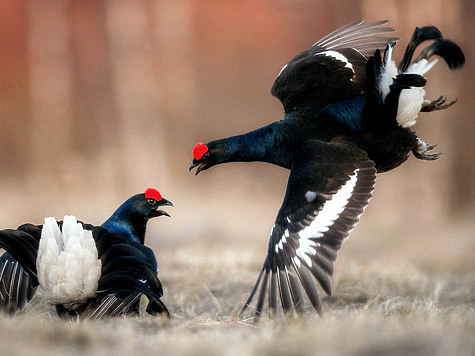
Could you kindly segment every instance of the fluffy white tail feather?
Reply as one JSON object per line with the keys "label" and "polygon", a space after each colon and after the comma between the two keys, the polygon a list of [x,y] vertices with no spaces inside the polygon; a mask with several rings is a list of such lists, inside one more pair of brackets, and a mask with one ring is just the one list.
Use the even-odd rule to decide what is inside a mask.
{"label": "fluffy white tail feather", "polygon": [[392,53],[393,47],[389,46],[385,55],[384,61],[381,72],[379,76],[379,90],[384,100],[390,89],[390,85],[393,83],[393,79],[397,77],[398,71],[395,63],[392,59]]}
{"label": "fluffy white tail feather", "polygon": [[36,266],[40,285],[47,293],[48,299],[55,304],[62,304],[68,307],[74,307],[81,304],[96,293],[101,271],[101,262],[98,258],[97,249],[91,231],[84,229],[74,216],[65,216],[63,221],[62,232],[54,218],[45,218],[38,251]]}
{"label": "fluffy white tail feather", "polygon": [[[396,119],[399,125],[400,126],[408,128],[416,124],[416,120],[422,106],[426,92],[423,87],[413,87],[410,89],[406,89],[401,92],[399,99],[397,115]],[[392,52],[391,46],[388,50],[386,63],[383,66],[379,79],[379,90],[384,100],[390,89],[389,87],[398,73],[395,63],[391,58]],[[422,76],[430,70],[439,60],[435,59],[430,62],[425,59],[419,61],[410,65],[404,73],[407,74],[418,74]]]}

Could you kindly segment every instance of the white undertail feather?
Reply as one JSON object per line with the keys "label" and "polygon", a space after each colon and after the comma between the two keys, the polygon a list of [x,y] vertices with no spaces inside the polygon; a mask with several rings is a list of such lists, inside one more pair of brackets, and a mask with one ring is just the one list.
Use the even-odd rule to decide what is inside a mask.
{"label": "white undertail feather", "polygon": [[[424,97],[426,93],[423,87],[411,87],[411,89],[402,90],[399,99],[397,115],[396,119],[399,125],[403,127],[408,128],[416,124],[416,120],[424,101]],[[395,62],[391,59],[392,51],[392,47],[389,47],[387,55],[387,60],[383,64],[383,68],[379,77],[379,90],[384,100],[390,89],[389,86],[393,83],[393,79],[399,74]],[[439,60],[435,59],[430,62],[425,59],[419,61],[410,65],[404,73],[407,74],[418,74],[422,76],[430,70]]]}
{"label": "white undertail feather", "polygon": [[98,252],[91,231],[84,229],[74,216],[64,216],[62,232],[54,218],[45,218],[41,236],[36,264],[39,284],[47,292],[48,298],[53,304],[62,304],[68,307],[74,307],[79,305],[96,293],[101,272],[101,262],[98,258]]}
{"label": "white undertail feather", "polygon": [[393,48],[394,47],[390,46],[385,54],[385,59],[383,63],[381,72],[379,78],[379,90],[384,100],[389,92],[390,86],[393,82],[393,78],[396,78],[398,71],[395,63],[392,59],[392,52]]}

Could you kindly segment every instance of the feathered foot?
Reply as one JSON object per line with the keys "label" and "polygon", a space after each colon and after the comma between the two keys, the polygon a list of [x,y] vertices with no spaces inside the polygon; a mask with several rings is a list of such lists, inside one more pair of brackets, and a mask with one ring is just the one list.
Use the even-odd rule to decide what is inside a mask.
{"label": "feathered foot", "polygon": [[432,101],[426,100],[423,103],[420,111],[423,112],[429,112],[441,110],[446,109],[451,106],[457,102],[457,99],[455,99],[446,104],[447,97],[443,96],[443,95],[438,98]]}
{"label": "feathered foot", "polygon": [[431,145],[426,143],[419,138],[418,139],[417,143],[415,146],[412,150],[412,152],[416,158],[424,160],[434,160],[438,159],[441,154],[442,153],[436,153],[428,154],[427,152],[435,148],[438,145]]}

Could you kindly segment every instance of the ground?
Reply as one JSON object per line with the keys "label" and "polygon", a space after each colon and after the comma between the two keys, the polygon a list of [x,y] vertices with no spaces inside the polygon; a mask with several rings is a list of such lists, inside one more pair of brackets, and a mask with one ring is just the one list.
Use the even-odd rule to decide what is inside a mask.
{"label": "ground", "polygon": [[[381,258],[353,259],[349,256],[355,250],[350,245],[349,250],[337,264],[337,271],[333,279],[334,295],[324,298],[324,313],[320,317],[309,308],[304,317],[280,316],[274,321],[264,318],[257,324],[253,323],[250,312],[237,318],[236,313],[252,287],[263,258],[263,251],[224,241],[220,244],[203,242],[192,247],[178,246],[163,247],[160,252],[162,272],[161,278],[165,288],[165,300],[172,313],[172,320],[143,316],[139,318],[122,318],[92,322],[65,322],[58,319],[51,308],[39,298],[14,318],[0,318],[0,354],[24,354],[34,352],[39,355],[72,354],[105,354],[124,355],[133,354],[194,355],[239,355],[244,354],[267,355],[459,355],[475,355],[475,280],[471,271],[473,264],[468,253],[465,261],[452,265],[445,260],[440,261],[451,268],[438,269],[436,261],[427,261],[419,265],[386,263]],[[461,266],[469,267],[467,273],[461,272]],[[454,255],[448,251],[449,260]]]}

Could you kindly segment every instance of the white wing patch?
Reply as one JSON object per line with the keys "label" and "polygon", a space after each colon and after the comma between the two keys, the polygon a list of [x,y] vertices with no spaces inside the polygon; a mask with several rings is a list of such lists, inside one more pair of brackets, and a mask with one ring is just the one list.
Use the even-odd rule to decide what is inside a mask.
{"label": "white wing patch", "polygon": [[305,195],[305,197],[308,203],[309,203],[313,202],[316,198],[317,194],[316,193],[311,191],[307,191]]}
{"label": "white wing patch", "polygon": [[349,68],[355,73],[353,66],[345,56],[340,53],[336,51],[333,51],[329,50],[327,51],[321,52],[314,54],[317,55],[323,55],[332,57],[344,63],[345,63],[345,67]]}
{"label": "white wing patch", "polygon": [[284,234],[281,238],[278,244],[275,245],[275,250],[277,254],[279,252],[279,248],[281,250],[283,250],[283,244],[285,244],[287,240],[287,237],[289,237],[289,231],[287,228],[284,232]]}
{"label": "white wing patch", "polygon": [[91,231],[84,229],[74,216],[64,216],[62,232],[59,228],[55,218],[45,218],[40,241],[36,265],[38,274],[38,280],[41,286],[46,291],[51,302],[55,304],[60,304],[73,307],[81,304],[96,293],[101,272],[101,262],[98,258],[97,249]]}
{"label": "white wing patch", "polygon": [[300,262],[298,257],[303,258],[310,267],[313,263],[308,255],[315,255],[316,249],[320,244],[310,239],[313,238],[321,238],[323,235],[344,210],[351,196],[357,181],[357,173],[359,169],[356,169],[349,179],[333,196],[331,200],[328,200],[315,218],[307,227],[298,232],[299,238],[299,246],[296,251],[296,255],[294,258],[294,262],[300,267]]}

